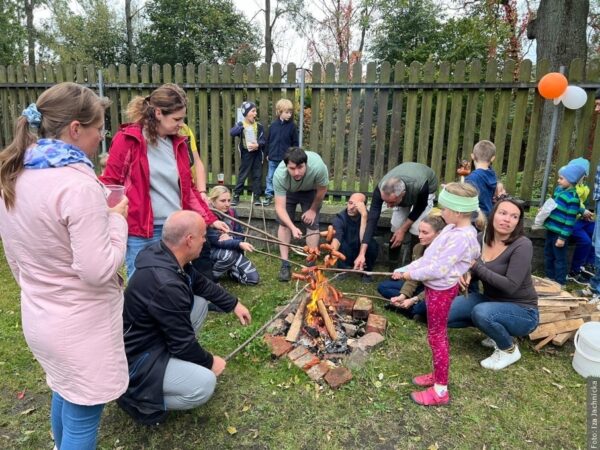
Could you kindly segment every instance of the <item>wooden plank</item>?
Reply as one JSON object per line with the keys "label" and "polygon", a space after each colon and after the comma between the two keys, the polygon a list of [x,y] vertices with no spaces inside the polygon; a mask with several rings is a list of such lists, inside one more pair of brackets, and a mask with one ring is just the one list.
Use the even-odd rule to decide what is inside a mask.
{"label": "wooden plank", "polygon": [[529,338],[533,340],[539,339],[545,337],[562,333],[569,331],[576,330],[585,322],[581,319],[567,319],[565,320],[543,324],[538,326],[534,331],[529,334]]}
{"label": "wooden plank", "polygon": [[[410,90],[407,95],[406,122],[404,134],[403,162],[411,162],[415,161],[414,156],[414,145],[416,130],[418,99],[418,90]],[[421,69],[421,65],[419,62],[413,61],[409,68],[409,83],[418,83]]]}
{"label": "wooden plank", "polygon": [[[433,90],[429,89],[423,91],[421,98],[421,111],[418,137],[417,158],[417,162],[428,165],[430,131],[431,125],[432,104],[433,98]],[[423,81],[426,83],[433,83],[434,79],[434,67],[432,62],[428,61],[423,68]]]}
{"label": "wooden plank", "polygon": [[[27,82],[30,86],[36,84],[36,67],[30,66],[26,66],[26,78]],[[28,105],[36,102],[37,98],[37,90],[33,87],[27,87],[26,90],[26,104]]]}
{"label": "wooden plank", "polygon": [[[335,100],[335,89],[325,89],[324,94],[323,132],[320,149],[312,149],[320,154],[326,166],[329,170],[330,176],[332,173],[331,157],[333,141],[333,111]],[[327,63],[325,71],[325,82],[329,85],[335,84],[335,65],[332,63]]]}
{"label": "wooden plank", "polygon": [[[378,88],[377,109],[376,134],[373,177],[374,180],[380,180],[384,174],[385,154],[388,112],[389,97],[389,89],[385,87]],[[381,66],[380,71],[379,84],[385,84],[389,83],[391,74],[391,66],[388,61],[384,61]]]}
{"label": "wooden plank", "polygon": [[81,84],[86,82],[84,74],[84,68],[83,64],[79,63],[75,65],[75,82]]}
{"label": "wooden plank", "polygon": [[[268,129],[270,122],[271,112],[275,106],[270,103],[270,94],[269,89],[261,88],[258,97],[257,96],[258,103],[257,103],[259,110],[258,120],[262,123],[265,128]],[[259,74],[259,82],[268,84],[270,81],[270,67],[265,63],[260,65]],[[231,72],[230,70],[229,81],[231,83]]]}
{"label": "wooden plank", "polygon": [[73,65],[69,63],[64,65],[64,72],[65,76],[64,81],[71,82],[75,81],[74,80],[74,69]]}
{"label": "wooden plank", "polygon": [[[126,112],[127,106],[129,102],[129,98],[128,89],[123,87],[119,87],[118,90],[119,94],[120,112],[120,123],[127,123]],[[118,76],[120,84],[125,84],[129,83],[127,71],[127,66],[124,64],[119,64],[118,69]]]}
{"label": "wooden plank", "polygon": [[[591,162],[590,173],[588,179],[591,188],[596,175],[597,166],[600,160],[600,121],[596,120],[593,136],[592,137],[590,131],[590,137],[593,141],[593,144],[586,146],[586,150],[591,156],[590,160]],[[600,79],[600,60],[590,65],[592,70],[588,70],[588,79]]]}
{"label": "wooden plank", "polygon": [[[216,173],[212,168],[211,162],[209,158],[209,134],[208,105],[208,91],[206,87],[201,87],[198,91],[198,126],[197,145],[198,143],[200,157],[203,162],[208,173],[213,175],[212,177],[213,183],[216,178]],[[206,84],[208,80],[208,72],[206,63],[203,63],[198,66],[197,73],[197,79],[200,84]],[[225,184],[230,184],[230,180],[225,180]]]}
{"label": "wooden plank", "polygon": [[[573,133],[575,126],[576,118],[578,111],[563,108],[563,116],[562,121],[559,125],[556,163],[554,172],[563,166],[567,164],[569,160],[573,157],[573,149],[574,145],[573,138]],[[583,79],[583,75],[585,67],[581,59],[575,59],[571,62],[567,76],[570,84],[575,84]],[[551,175],[551,180],[554,180],[553,175]]]}
{"label": "wooden plank", "polygon": [[570,300],[563,300],[545,299],[542,298],[538,299],[538,307],[551,306],[563,306],[576,307],[578,302],[574,302]]}
{"label": "wooden plank", "polygon": [[[461,90],[456,89],[452,91],[451,98],[452,96],[448,136],[448,145],[446,153],[444,181],[449,182],[456,180],[456,171],[458,156],[458,149],[460,134],[460,127],[462,120],[462,108],[463,94]],[[458,61],[454,67],[453,81],[457,83],[464,83],[466,66],[464,61]]]}
{"label": "wooden plank", "polygon": [[[361,143],[360,164],[360,172],[359,176],[360,184],[359,190],[366,193],[369,189],[370,173],[371,169],[372,147],[372,132],[373,120],[374,98],[374,89],[364,89],[364,104]],[[370,61],[367,65],[366,83],[375,83],[377,75],[377,68],[376,63]]]}
{"label": "wooden plank", "polygon": [[[345,150],[346,121],[347,113],[346,111],[348,99],[348,90],[344,88],[337,89],[337,97],[335,137],[335,149],[333,159],[334,163],[333,172],[334,176],[333,189],[339,191],[344,190],[342,185],[344,172]],[[340,64],[338,83],[345,84],[348,82],[348,76],[349,66],[344,62]]]}
{"label": "wooden plank", "polygon": [[[466,93],[467,99],[466,104],[464,126],[462,152],[462,159],[471,160],[470,156],[472,152],[474,144],[475,128],[479,99],[480,95],[478,90],[470,89]],[[470,65],[469,82],[477,84],[481,83],[481,61],[475,58]]]}
{"label": "wooden plank", "polygon": [[[506,142],[507,129],[512,101],[512,89],[503,89],[499,95],[498,110],[496,117],[496,122],[494,140],[496,147],[496,158],[494,164],[495,169],[499,176],[504,170],[504,158]],[[515,69],[515,60],[506,60],[502,76],[502,81],[508,83],[512,82]]]}
{"label": "wooden plank", "polygon": [[[360,114],[360,107],[361,89],[354,86],[351,90],[350,124],[348,139],[348,166],[346,191],[355,191],[356,187],[355,186],[357,170],[356,171],[358,158],[358,142]],[[352,67],[352,81],[356,83],[361,80],[362,72],[362,65],[359,63],[355,63]]]}
{"label": "wooden plank", "polygon": [[[218,89],[210,89],[210,128],[211,132],[210,139],[210,143],[211,169],[214,173],[218,173],[222,172],[220,161],[220,116],[220,93]],[[210,83],[219,83],[219,64],[211,64],[210,69]],[[237,138],[236,139],[236,146],[237,144]],[[253,80],[249,82],[255,82]]]}
{"label": "wooden plank", "polygon": [[[105,89],[105,95],[112,101],[109,107],[110,115],[110,124],[111,130],[118,130],[120,123],[118,97],[117,91],[114,87],[110,89]],[[113,84],[117,82],[117,75],[116,66],[111,64],[108,69],[105,73],[105,83],[109,83]]]}
{"label": "wooden plank", "polygon": [[[142,64],[140,68],[140,75],[142,86],[145,86],[150,84],[150,66],[147,64]],[[145,97],[149,95],[150,95],[150,89],[142,87],[141,94],[141,96]]]}
{"label": "wooden plank", "polygon": [[557,346],[561,346],[565,344],[568,340],[574,337],[575,333],[575,331],[569,331],[571,332],[561,333],[556,335],[552,340],[552,344]]}
{"label": "wooden plank", "polygon": [[[1,120],[0,143],[4,149],[12,140],[12,129],[14,121],[16,117],[12,115],[9,105],[9,90],[3,87],[0,91],[0,114]],[[7,83],[7,70],[5,66],[0,66],[0,83]]]}
{"label": "wooden plank", "polygon": [[[516,186],[517,178],[523,145],[524,145],[523,138],[526,118],[527,114],[528,94],[528,90],[518,90],[515,96],[514,109],[509,154],[506,172],[506,186]],[[520,66],[519,82],[530,82],[532,64],[530,60],[524,60]]]}
{"label": "wooden plank", "polygon": [[538,351],[540,350],[556,337],[555,333],[545,338],[536,345],[535,344],[534,350]]}
{"label": "wooden plank", "polygon": [[[296,82],[296,77],[297,69],[295,63],[289,63],[287,67],[287,82],[291,84]],[[289,99],[295,106],[296,103],[296,92],[294,88],[289,88],[284,90],[285,97]]]}
{"label": "wooden plank", "polygon": [[[27,106],[27,93],[25,88],[18,88],[17,90],[18,98],[17,111],[23,111]],[[24,83],[24,78],[23,65],[18,64],[15,68],[16,79],[18,83]]]}
{"label": "wooden plank", "polygon": [[[12,124],[14,124],[17,118],[19,117],[22,110],[18,110],[18,104],[17,89],[8,89],[9,107],[9,116]],[[16,83],[16,77],[15,68],[12,66],[8,66],[7,71],[7,83]]]}
{"label": "wooden plank", "polygon": [[[390,139],[386,172],[392,169],[398,164],[403,135],[402,121],[403,107],[404,92],[396,89],[392,95],[392,113],[390,127]],[[404,81],[405,71],[405,67],[403,62],[397,62],[394,68],[394,83],[401,83]]]}
{"label": "wooden plank", "polygon": [[[532,200],[534,174],[536,170],[539,141],[538,136],[542,118],[544,99],[534,90],[527,95],[533,95],[532,103],[533,103],[529,124],[527,128],[527,143],[525,153],[525,160],[519,195],[524,200]],[[539,81],[549,70],[549,65],[548,60],[541,60],[536,65],[536,81]]]}
{"label": "wooden plank", "polygon": [[[197,145],[198,145],[199,139],[196,98],[196,89],[187,89],[186,92],[187,106],[186,123],[191,129],[195,136]],[[185,82],[191,84],[196,82],[196,66],[192,63],[187,63],[185,70]]]}
{"label": "wooden plank", "polygon": [[[268,136],[268,129],[271,122],[276,119],[276,104],[279,99],[283,98],[287,98],[285,89],[270,89],[271,103],[271,108],[269,111],[261,113],[264,119],[265,131]],[[273,66],[271,78],[273,84],[277,84],[281,83],[282,77],[282,65],[276,62]],[[295,99],[291,98],[290,100],[294,106],[295,104]],[[267,113],[269,118],[267,120]],[[292,121],[294,118],[292,115]]]}
{"label": "wooden plank", "polygon": [[[244,100],[244,91],[240,89],[236,89],[234,93],[234,112],[236,115],[236,122],[237,120],[237,108],[241,106],[241,105]],[[243,83],[244,77],[244,66],[237,64],[234,68],[234,76],[233,74],[234,83],[239,84]],[[236,142],[231,144],[234,146],[233,157],[234,161],[235,173],[237,175],[240,165],[240,155],[237,149],[237,139]],[[225,177],[225,184],[232,184],[232,178]],[[217,179],[216,178],[217,172],[213,171],[213,180]]]}
{"label": "wooden plank", "polygon": [[304,312],[309,298],[310,298],[310,294],[306,294],[301,301],[295,313],[294,318],[286,336],[286,340],[290,342],[295,342],[297,339],[300,332],[303,321],[304,316]]}
{"label": "wooden plank", "polygon": [[561,320],[565,320],[567,317],[566,312],[545,313],[541,311],[540,310],[539,319],[539,324],[541,324],[553,322]]}
{"label": "wooden plank", "polygon": [[171,64],[167,63],[162,65],[162,74],[163,78],[162,83],[173,83],[173,75],[172,68]]}
{"label": "wooden plank", "polygon": [[[311,90],[311,119],[309,141],[309,149],[318,150],[319,146],[320,125],[321,121],[320,114],[321,90],[313,88]],[[314,62],[312,70],[312,81],[315,83],[321,83],[322,69],[320,64]]]}
{"label": "wooden plank", "polygon": [[568,312],[572,310],[572,307],[568,306],[547,306],[539,308],[539,312],[542,313],[564,312]]}
{"label": "wooden plank", "polygon": [[[434,129],[432,145],[431,167],[438,177],[438,179],[442,179],[443,172],[442,169],[442,163],[444,151],[444,144],[446,117],[447,110],[448,94],[447,90],[443,89],[437,89],[437,94],[435,110]],[[437,83],[447,83],[449,79],[450,66],[448,62],[442,62],[440,65],[439,74],[437,79]]]}
{"label": "wooden plank", "polygon": [[535,289],[538,295],[554,295],[559,294],[562,290],[560,284],[548,279],[532,275],[532,281]]}
{"label": "wooden plank", "polygon": [[[222,156],[223,168],[221,171],[224,175],[226,180],[230,180],[233,174],[232,169],[234,166],[234,159],[233,155],[234,151],[233,140],[229,132],[231,128],[236,122],[235,112],[236,107],[232,105],[232,100],[233,90],[224,88],[220,90],[222,105],[222,136],[223,140],[222,151]],[[220,77],[220,82],[224,84],[228,84],[232,82],[232,71],[231,66],[223,64]]]}
{"label": "wooden plank", "polygon": [[[491,129],[493,117],[495,95],[496,91],[491,89],[486,89],[484,92],[479,131],[479,140],[489,140],[491,135]],[[485,79],[487,83],[497,83],[497,72],[498,68],[496,59],[492,59],[487,61],[486,74]]]}

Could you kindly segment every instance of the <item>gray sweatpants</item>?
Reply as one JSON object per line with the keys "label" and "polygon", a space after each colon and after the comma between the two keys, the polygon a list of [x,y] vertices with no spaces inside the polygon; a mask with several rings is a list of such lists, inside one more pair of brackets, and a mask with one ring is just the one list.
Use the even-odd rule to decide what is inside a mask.
{"label": "gray sweatpants", "polygon": [[[207,402],[213,394],[216,386],[216,376],[212,371],[202,366],[175,358],[171,358],[167,365],[163,383],[163,392],[165,404],[167,410],[183,410],[195,408]],[[197,334],[206,318],[208,310],[208,302],[203,298],[195,295],[194,302],[191,314],[191,319],[194,329]]]}

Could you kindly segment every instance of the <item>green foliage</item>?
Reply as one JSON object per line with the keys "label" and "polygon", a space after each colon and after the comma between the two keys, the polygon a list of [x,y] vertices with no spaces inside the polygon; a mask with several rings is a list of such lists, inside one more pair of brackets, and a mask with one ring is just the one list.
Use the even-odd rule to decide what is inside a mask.
{"label": "green foliage", "polygon": [[125,51],[125,43],[124,24],[117,16],[106,0],[79,0],[79,5],[83,12],[78,14],[73,13],[71,5],[64,2],[55,2],[51,30],[42,38],[42,42],[61,63],[80,63],[85,64],[94,63],[105,67],[119,62]]}
{"label": "green foliage", "polygon": [[16,0],[0,0],[0,30],[3,30],[0,34],[0,65],[20,64],[24,61],[26,37],[25,29],[21,23],[22,13]]}
{"label": "green foliage", "polygon": [[393,64],[398,61],[410,62],[417,61],[422,63],[430,60],[435,62],[480,59],[484,60],[503,48],[502,43],[508,39],[509,31],[507,25],[496,20],[489,14],[477,9],[472,10],[469,14],[461,17],[448,18],[441,12],[438,4],[431,0],[416,1],[408,0],[383,0],[380,5],[381,20],[374,26],[373,37],[369,50],[375,59],[388,61]]}
{"label": "green foliage", "polygon": [[140,34],[141,50],[141,58],[147,62],[163,64],[211,63],[224,62],[245,64],[258,61],[260,40],[257,30],[240,12],[236,11],[231,0],[152,0],[147,3],[146,14],[149,23]]}

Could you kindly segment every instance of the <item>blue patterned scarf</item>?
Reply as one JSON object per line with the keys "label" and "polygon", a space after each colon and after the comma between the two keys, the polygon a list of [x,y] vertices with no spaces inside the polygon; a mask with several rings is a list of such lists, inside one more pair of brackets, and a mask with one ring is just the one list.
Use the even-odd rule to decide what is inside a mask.
{"label": "blue patterned scarf", "polygon": [[71,144],[55,139],[39,139],[36,144],[26,149],[24,160],[24,167],[27,169],[38,169],[62,167],[67,166],[72,164],[83,163],[93,168],[93,164],[81,149]]}

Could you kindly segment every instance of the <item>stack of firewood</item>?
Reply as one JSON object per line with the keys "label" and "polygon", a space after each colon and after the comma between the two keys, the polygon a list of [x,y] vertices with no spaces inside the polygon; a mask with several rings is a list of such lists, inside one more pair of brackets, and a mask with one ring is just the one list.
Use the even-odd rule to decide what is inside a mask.
{"label": "stack of firewood", "polygon": [[534,348],[539,350],[550,342],[557,346],[561,346],[575,335],[578,328],[584,323],[590,321],[600,321],[600,305],[589,303],[589,298],[576,296],[562,289],[559,284],[547,279],[533,276],[534,285],[539,297],[538,303],[540,319],[539,326],[528,336],[532,340],[542,339]]}

